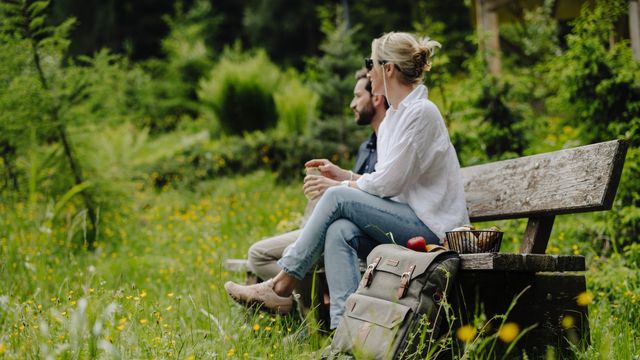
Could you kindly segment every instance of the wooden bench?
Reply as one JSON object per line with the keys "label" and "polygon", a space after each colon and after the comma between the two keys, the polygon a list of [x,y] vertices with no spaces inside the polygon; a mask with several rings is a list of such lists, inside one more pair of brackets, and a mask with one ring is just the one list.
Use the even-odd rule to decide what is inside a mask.
{"label": "wooden bench", "polygon": [[[558,215],[611,209],[618,186],[628,145],[622,141],[610,141],[565,150],[463,168],[462,173],[470,219],[475,222],[528,218],[528,222],[522,238],[519,253],[462,254],[459,281],[459,314],[463,323],[470,321],[480,308],[488,318],[506,312],[515,296],[524,291],[509,316],[509,320],[517,323],[521,330],[531,326],[535,326],[517,345],[531,354],[544,354],[547,345],[567,349],[570,341],[583,345],[589,342],[589,331],[586,306],[579,306],[576,301],[578,295],[586,291],[584,256],[546,255],[545,253],[555,219]],[[565,316],[572,316],[575,325],[567,329],[560,324]],[[506,233],[506,239],[514,235]]]}
{"label": "wooden bench", "polygon": [[[464,168],[462,170],[469,213],[472,222],[528,218],[518,254],[462,254],[459,282],[463,300],[461,305],[463,318],[471,319],[476,311],[476,305],[480,304],[487,317],[505,313],[516,295],[525,291],[509,315],[509,320],[517,323],[521,329],[536,326],[517,345],[531,354],[544,354],[548,345],[563,349],[569,348],[569,341],[581,347],[589,342],[588,307],[577,305],[577,296],[586,291],[584,256],[545,255],[555,217],[559,215],[611,209],[618,186],[628,145],[621,140],[601,143],[553,152]],[[574,326],[567,328],[561,324],[564,316],[571,316]]]}

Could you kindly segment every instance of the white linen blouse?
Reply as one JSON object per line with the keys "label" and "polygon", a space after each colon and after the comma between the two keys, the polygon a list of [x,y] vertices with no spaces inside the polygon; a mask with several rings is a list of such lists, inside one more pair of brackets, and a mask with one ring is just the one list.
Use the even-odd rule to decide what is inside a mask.
{"label": "white linen blouse", "polygon": [[358,187],[368,193],[409,205],[421,221],[443,241],[445,237],[445,232],[469,222],[460,167],[456,152],[451,142],[443,119],[436,105],[427,99],[427,88],[423,85],[419,85],[398,105],[397,109],[389,108],[379,128],[377,143],[378,159],[375,172],[362,175],[357,181]]}

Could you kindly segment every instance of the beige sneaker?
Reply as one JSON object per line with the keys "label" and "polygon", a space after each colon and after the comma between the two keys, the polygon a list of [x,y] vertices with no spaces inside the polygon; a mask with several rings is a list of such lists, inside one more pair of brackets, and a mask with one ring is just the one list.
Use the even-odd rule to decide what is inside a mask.
{"label": "beige sneaker", "polygon": [[263,310],[279,314],[288,314],[293,309],[293,299],[291,296],[287,297],[282,297],[275,293],[273,279],[270,279],[262,283],[251,285],[239,285],[230,281],[225,283],[224,287],[226,291],[234,300],[243,305],[248,306],[259,305]]}

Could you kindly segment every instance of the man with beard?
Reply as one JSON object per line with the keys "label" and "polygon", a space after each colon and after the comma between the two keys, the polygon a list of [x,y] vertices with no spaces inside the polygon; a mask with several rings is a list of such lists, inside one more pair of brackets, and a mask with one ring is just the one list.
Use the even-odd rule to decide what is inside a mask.
{"label": "man with beard", "polygon": [[[356,159],[353,171],[358,174],[370,173],[374,171],[377,160],[376,143],[376,132],[385,115],[388,106],[383,95],[372,95],[371,83],[367,76],[366,68],[356,72],[356,84],[354,88],[354,97],[349,106],[354,112],[356,124],[363,126],[369,125],[373,131],[370,137],[360,145]],[[274,277],[281,269],[276,262],[282,257],[288,246],[296,240],[302,230],[296,230],[259,241],[250,247],[248,254],[248,260],[249,268],[261,279],[268,279]],[[304,192],[308,197],[315,196],[308,204],[303,221],[303,225],[321,195],[330,187],[339,186],[340,182],[318,175],[306,175],[304,182]],[[309,303],[311,285],[310,281],[303,281],[297,291],[303,296],[303,306],[307,307]],[[293,306],[293,302],[290,307],[284,306],[281,312],[288,312]],[[316,287],[323,285],[317,284]]]}

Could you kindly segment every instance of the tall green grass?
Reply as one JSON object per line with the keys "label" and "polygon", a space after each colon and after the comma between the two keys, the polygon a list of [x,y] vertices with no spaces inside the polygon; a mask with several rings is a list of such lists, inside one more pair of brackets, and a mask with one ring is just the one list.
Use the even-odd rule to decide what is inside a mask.
{"label": "tall green grass", "polygon": [[[316,358],[331,339],[315,331],[318,324],[295,317],[280,317],[246,310],[234,304],[221,287],[228,280],[243,281],[243,274],[227,272],[223,266],[224,259],[244,257],[251,242],[275,233],[295,228],[305,203],[299,184],[279,185],[271,173],[257,172],[248,176],[227,178],[199,183],[194,191],[166,187],[159,191],[153,189],[151,177],[133,184],[130,198],[119,211],[102,214],[96,252],[85,252],[74,240],[75,231],[82,231],[82,217],[78,218],[71,200],[52,223],[48,214],[56,205],[42,200],[32,203],[0,201],[0,358],[13,359],[59,358],[64,359],[206,359],[211,358],[264,359]],[[582,359],[629,359],[639,354],[638,302],[640,298],[637,270],[620,256],[597,260],[589,256],[590,269],[587,275],[593,299],[590,309],[592,346],[576,355]],[[588,244],[580,242],[580,251],[589,252]],[[552,244],[570,242],[554,236]],[[490,355],[473,353],[475,357],[494,358]]]}
{"label": "tall green grass", "polygon": [[20,359],[27,358],[203,358],[222,357],[249,358],[284,358],[313,351],[308,342],[293,342],[283,349],[281,339],[300,330],[300,320],[246,312],[231,303],[221,285],[229,279],[241,280],[241,274],[230,274],[223,269],[223,260],[229,257],[244,257],[250,243],[273,232],[292,229],[304,206],[304,199],[297,186],[275,187],[273,175],[260,172],[244,178],[230,178],[201,184],[197,194],[167,189],[159,193],[140,189],[132,195],[128,206],[115,215],[105,215],[101,220],[101,234],[94,254],[80,249],[69,239],[64,218],[49,229],[42,227],[48,207],[18,203],[13,209],[0,204],[0,280],[0,357]]}

